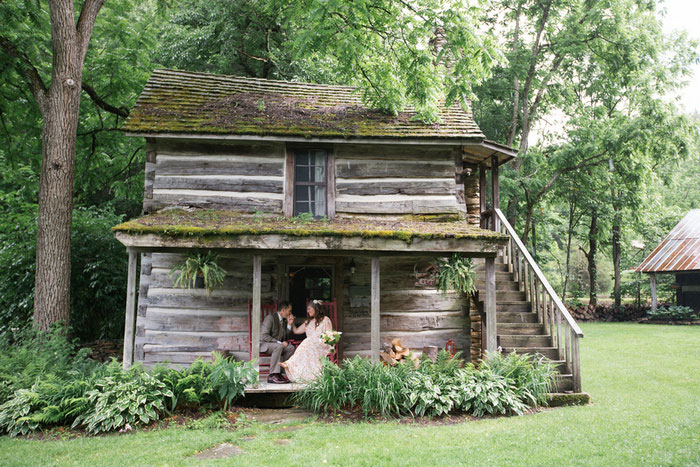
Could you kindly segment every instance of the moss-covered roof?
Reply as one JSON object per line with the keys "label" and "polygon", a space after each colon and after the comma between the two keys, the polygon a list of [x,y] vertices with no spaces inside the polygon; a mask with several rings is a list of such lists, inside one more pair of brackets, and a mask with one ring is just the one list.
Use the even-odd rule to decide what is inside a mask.
{"label": "moss-covered roof", "polygon": [[399,239],[409,243],[414,239],[466,239],[499,241],[508,238],[501,234],[471,226],[464,221],[448,216],[405,216],[399,219],[349,218],[337,217],[332,220],[311,220],[300,218],[288,218],[272,215],[243,213],[231,211],[203,210],[186,211],[177,209],[171,209],[128,221],[113,227],[113,231],[137,235],[142,234],[155,234],[171,237],[199,237],[253,235],[271,235],[275,234],[302,237],[318,236]]}
{"label": "moss-covered roof", "polygon": [[352,87],[303,83],[167,70],[155,70],[123,126],[126,131],[139,134],[204,134],[338,138],[384,138],[471,139],[482,140],[484,136],[475,122],[470,110],[466,111],[457,105],[441,109],[440,123],[429,125],[413,120],[414,113],[409,110],[394,116],[363,106],[357,89]]}

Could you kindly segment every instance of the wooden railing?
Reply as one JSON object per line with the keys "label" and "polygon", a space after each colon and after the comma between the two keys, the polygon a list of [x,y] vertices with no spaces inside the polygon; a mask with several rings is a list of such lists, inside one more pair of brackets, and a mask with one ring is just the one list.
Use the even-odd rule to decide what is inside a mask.
{"label": "wooden railing", "polygon": [[509,264],[522,292],[525,292],[526,297],[531,303],[546,331],[551,334],[554,346],[558,348],[559,359],[564,360],[573,377],[573,392],[581,392],[579,339],[583,337],[582,331],[552,287],[500,209],[495,209],[487,213],[486,220],[486,225],[492,229],[509,235],[510,239],[503,252],[505,264]]}

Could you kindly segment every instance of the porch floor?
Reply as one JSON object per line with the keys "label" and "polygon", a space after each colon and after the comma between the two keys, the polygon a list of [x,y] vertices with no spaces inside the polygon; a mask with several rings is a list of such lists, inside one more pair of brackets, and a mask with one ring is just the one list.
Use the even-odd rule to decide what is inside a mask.
{"label": "porch floor", "polygon": [[303,389],[307,385],[303,384],[292,383],[284,384],[276,384],[260,381],[256,386],[252,387],[248,387],[244,390],[246,394],[275,393],[291,393],[299,391]]}

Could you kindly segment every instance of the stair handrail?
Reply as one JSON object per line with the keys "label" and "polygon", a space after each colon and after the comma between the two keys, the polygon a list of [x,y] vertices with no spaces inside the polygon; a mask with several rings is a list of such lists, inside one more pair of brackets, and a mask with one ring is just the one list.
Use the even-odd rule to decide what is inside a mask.
{"label": "stair handrail", "polygon": [[539,282],[541,283],[559,311],[574,332],[579,337],[583,337],[582,331],[546,278],[537,264],[530,254],[525,246],[501,210],[497,208],[494,210],[508,234],[512,239],[520,252],[528,263],[535,274]]}

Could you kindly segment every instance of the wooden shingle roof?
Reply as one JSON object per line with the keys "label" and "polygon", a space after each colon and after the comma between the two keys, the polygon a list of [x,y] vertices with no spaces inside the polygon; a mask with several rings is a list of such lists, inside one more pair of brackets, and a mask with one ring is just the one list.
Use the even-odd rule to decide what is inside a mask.
{"label": "wooden shingle roof", "polygon": [[428,139],[443,139],[465,141],[482,141],[484,136],[475,122],[470,111],[455,105],[440,110],[440,123],[430,125],[413,120],[414,113],[408,110],[395,116],[365,107],[356,88],[344,86],[314,84],[167,70],[155,70],[123,126],[123,131],[142,136],[162,134],[201,135],[238,135],[329,138]]}
{"label": "wooden shingle roof", "polygon": [[690,211],[671,231],[666,237],[641,264],[635,271],[648,273],[665,272],[694,271],[700,271],[700,208]]}

